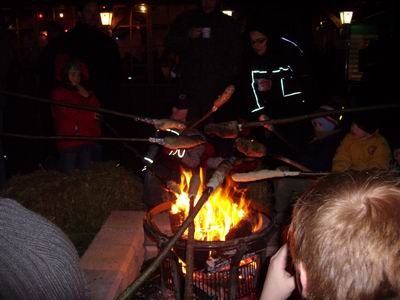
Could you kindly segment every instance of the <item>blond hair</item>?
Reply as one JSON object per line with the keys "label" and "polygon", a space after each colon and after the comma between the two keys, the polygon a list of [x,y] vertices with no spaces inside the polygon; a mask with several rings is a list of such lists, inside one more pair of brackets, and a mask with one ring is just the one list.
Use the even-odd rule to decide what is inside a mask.
{"label": "blond hair", "polygon": [[380,299],[388,295],[400,295],[400,179],[389,173],[375,172],[347,173],[331,175],[321,180],[299,199],[295,206],[289,236],[291,252],[295,264],[302,263],[307,274],[307,294],[309,299],[333,299],[337,300],[362,299]]}

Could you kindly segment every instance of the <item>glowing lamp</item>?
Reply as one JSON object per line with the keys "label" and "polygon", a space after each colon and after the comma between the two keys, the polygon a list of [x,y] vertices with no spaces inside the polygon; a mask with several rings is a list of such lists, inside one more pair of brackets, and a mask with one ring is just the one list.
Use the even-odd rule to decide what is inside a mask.
{"label": "glowing lamp", "polygon": [[102,12],[100,13],[101,21],[102,25],[105,26],[110,26],[112,24],[112,20],[113,14],[111,11],[106,11],[108,12]]}
{"label": "glowing lamp", "polygon": [[222,13],[226,15],[231,16],[233,15],[233,11],[231,10],[222,10]]}
{"label": "glowing lamp", "polygon": [[353,13],[353,11],[341,11],[340,13],[340,17],[341,23],[342,25],[346,25],[351,24]]}
{"label": "glowing lamp", "polygon": [[141,3],[143,4],[139,4],[138,7],[138,11],[141,13],[146,13],[147,11],[147,7],[145,3]]}

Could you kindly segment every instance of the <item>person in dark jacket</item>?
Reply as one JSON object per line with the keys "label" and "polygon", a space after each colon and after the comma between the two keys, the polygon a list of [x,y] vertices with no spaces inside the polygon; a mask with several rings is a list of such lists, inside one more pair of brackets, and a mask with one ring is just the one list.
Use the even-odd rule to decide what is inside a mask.
{"label": "person in dark jacket", "polygon": [[250,24],[248,30],[248,40],[251,47],[246,56],[241,73],[241,95],[243,99],[243,117],[247,119],[261,119],[267,116],[271,118],[286,117],[292,114],[298,114],[307,107],[304,104],[306,100],[305,90],[302,81],[305,71],[305,62],[303,50],[297,44],[290,40],[269,29],[267,25],[255,22],[254,24]]}
{"label": "person in dark jacket", "polygon": [[[56,74],[59,81],[59,86],[53,89],[51,96],[53,100],[57,102],[96,107],[100,106],[99,102],[93,92],[89,91],[82,85],[81,81],[88,80],[89,76],[86,66],[81,62],[67,56],[59,56],[57,60]],[[68,108],[61,106],[54,105],[52,111],[57,135],[78,136],[90,136],[97,137],[101,135],[101,129],[97,113],[89,111]],[[91,161],[98,158],[99,148],[94,142],[85,140],[60,140],[57,142],[60,158],[60,170],[66,174],[70,174],[74,168],[87,169]]]}
{"label": "person in dark jacket", "polygon": [[114,40],[104,32],[100,28],[99,4],[95,1],[86,1],[78,8],[78,21],[75,27],[68,32],[65,37],[65,47],[64,52],[72,57],[82,60],[87,66],[91,77],[90,82],[92,89],[99,99],[103,107],[112,108],[115,104],[115,98],[118,93],[118,86],[120,78],[121,68],[121,60],[118,46]]}
{"label": "person in dark jacket", "polygon": [[[221,94],[228,85],[233,83],[238,73],[241,53],[241,44],[239,27],[233,18],[223,14],[219,9],[219,0],[202,0],[200,8],[184,12],[176,18],[171,27],[166,40],[167,48],[179,56],[179,73],[180,79],[178,96],[175,105],[175,109],[181,109],[189,122],[198,118],[211,109],[213,101]],[[221,109],[222,113],[227,110],[226,107]]]}

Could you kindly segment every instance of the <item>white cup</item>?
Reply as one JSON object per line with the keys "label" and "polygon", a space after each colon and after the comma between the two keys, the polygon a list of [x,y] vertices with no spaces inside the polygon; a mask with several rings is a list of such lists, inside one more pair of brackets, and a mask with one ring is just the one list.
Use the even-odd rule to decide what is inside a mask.
{"label": "white cup", "polygon": [[206,39],[210,38],[211,34],[211,28],[209,27],[203,27],[202,30],[202,38]]}
{"label": "white cup", "polygon": [[257,90],[261,92],[265,92],[270,90],[272,85],[272,84],[271,80],[262,78],[261,79],[257,79]]}

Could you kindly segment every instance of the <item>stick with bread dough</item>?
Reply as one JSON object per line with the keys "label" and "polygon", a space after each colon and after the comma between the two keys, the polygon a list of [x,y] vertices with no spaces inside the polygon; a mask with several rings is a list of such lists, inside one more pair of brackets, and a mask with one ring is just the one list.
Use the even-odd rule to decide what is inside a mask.
{"label": "stick with bread dough", "polygon": [[330,172],[311,172],[289,171],[283,171],[278,169],[276,170],[262,169],[264,170],[255,171],[244,173],[235,173],[231,175],[232,180],[236,182],[249,182],[274,178],[293,176],[304,176],[308,177],[325,176],[330,174]]}
{"label": "stick with bread dough", "polygon": [[233,139],[237,138],[239,134],[239,130],[238,123],[237,121],[230,121],[228,122],[217,123],[213,123],[207,124],[204,128],[204,130],[205,134],[209,135],[213,135],[222,138],[229,139]]}
{"label": "stick with bread dough", "polygon": [[232,179],[236,182],[248,182],[262,180],[272,178],[291,176],[296,176],[300,174],[300,172],[296,171],[288,171],[274,170],[262,169],[264,170],[255,171],[244,173],[235,173],[231,175]]}
{"label": "stick with bread dough", "polygon": [[192,136],[168,136],[164,138],[148,138],[149,142],[159,144],[166,148],[174,150],[177,149],[186,149],[193,148],[206,142],[204,138],[202,136],[198,135],[194,135]]}
{"label": "stick with bread dough", "polygon": [[267,154],[267,152],[266,148],[263,144],[252,139],[245,138],[241,137],[240,137],[235,140],[234,147],[240,152],[248,157],[258,158],[263,157]]}

